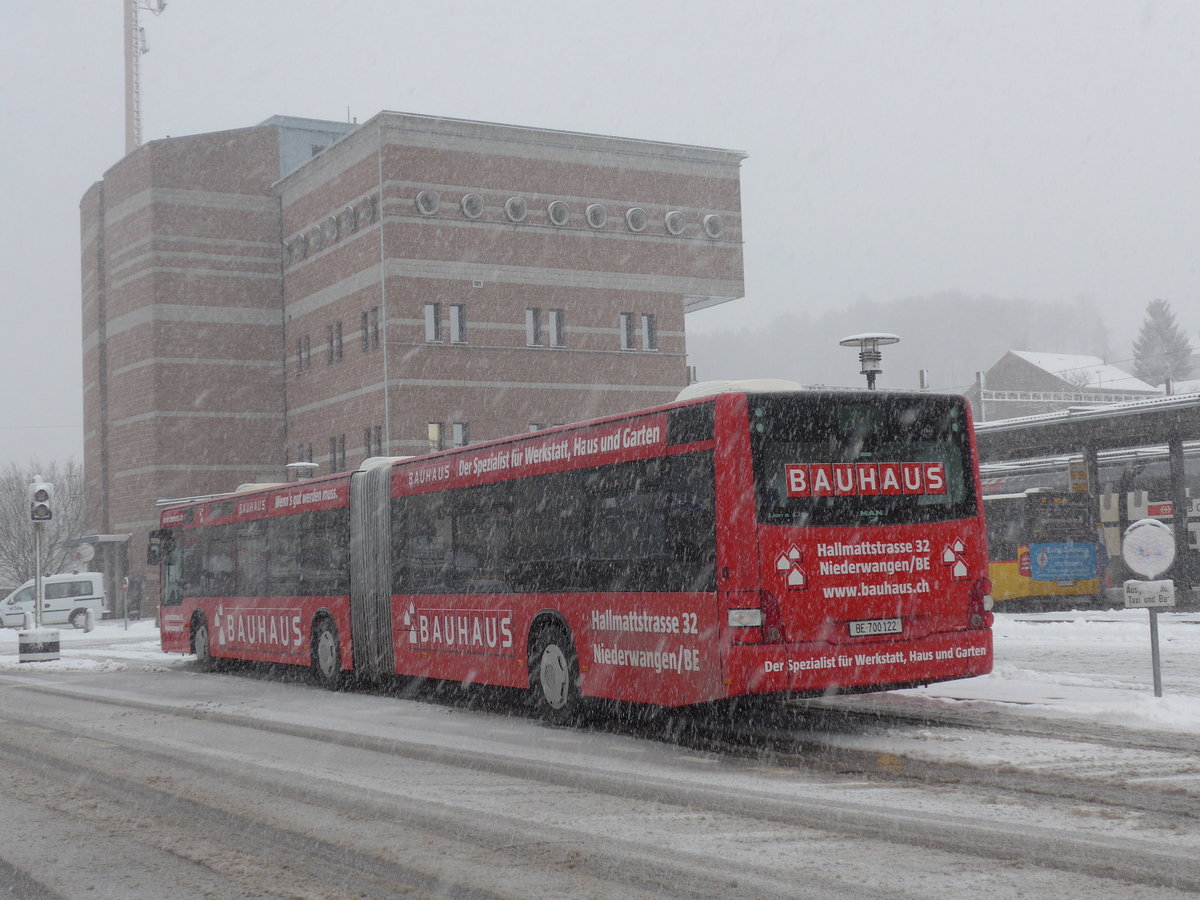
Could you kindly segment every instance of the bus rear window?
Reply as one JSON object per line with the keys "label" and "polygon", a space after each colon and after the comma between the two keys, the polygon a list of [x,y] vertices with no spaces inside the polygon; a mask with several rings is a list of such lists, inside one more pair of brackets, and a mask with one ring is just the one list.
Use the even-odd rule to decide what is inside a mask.
{"label": "bus rear window", "polygon": [[963,399],[949,396],[913,395],[906,403],[903,395],[881,394],[877,397],[829,392],[750,396],[750,428],[759,521],[765,524],[818,527],[920,523],[972,517],[977,511],[969,432]]}

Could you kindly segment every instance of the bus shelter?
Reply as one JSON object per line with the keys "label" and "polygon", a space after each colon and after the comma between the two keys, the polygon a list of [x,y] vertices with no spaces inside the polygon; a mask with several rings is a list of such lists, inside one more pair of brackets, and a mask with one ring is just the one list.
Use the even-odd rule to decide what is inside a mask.
{"label": "bus shelter", "polygon": [[1121,403],[977,424],[976,431],[981,463],[999,463],[1053,456],[1080,455],[1086,470],[1089,490],[1099,520],[1099,483],[1098,456],[1100,452],[1165,446],[1169,463],[1172,521],[1176,544],[1176,563],[1166,576],[1174,579],[1178,588],[1194,592],[1200,583],[1200,567],[1188,546],[1187,516],[1189,503],[1186,490],[1184,462],[1184,443],[1200,439],[1200,393]]}

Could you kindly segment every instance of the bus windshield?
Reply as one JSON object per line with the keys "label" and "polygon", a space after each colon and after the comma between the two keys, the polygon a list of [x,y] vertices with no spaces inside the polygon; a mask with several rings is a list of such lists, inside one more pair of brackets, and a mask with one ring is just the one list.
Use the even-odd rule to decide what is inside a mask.
{"label": "bus windshield", "polygon": [[974,516],[977,512],[969,430],[964,400],[953,396],[880,394],[876,397],[848,396],[832,392],[814,392],[810,394],[758,395],[750,398],[749,417],[759,522],[774,525],[821,527],[902,524],[943,521]]}

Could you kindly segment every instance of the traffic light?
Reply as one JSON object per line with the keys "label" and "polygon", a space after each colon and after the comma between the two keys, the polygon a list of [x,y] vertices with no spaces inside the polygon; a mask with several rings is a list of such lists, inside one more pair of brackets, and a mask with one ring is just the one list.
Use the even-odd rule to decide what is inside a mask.
{"label": "traffic light", "polygon": [[48,521],[52,519],[52,507],[54,486],[50,483],[42,481],[39,474],[29,486],[28,493],[30,504],[30,516],[32,521],[37,522]]}

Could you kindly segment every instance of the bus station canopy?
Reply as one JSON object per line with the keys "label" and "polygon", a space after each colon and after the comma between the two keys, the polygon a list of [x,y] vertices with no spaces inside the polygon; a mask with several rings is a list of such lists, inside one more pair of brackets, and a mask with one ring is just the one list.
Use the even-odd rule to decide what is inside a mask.
{"label": "bus station canopy", "polygon": [[1081,453],[1086,449],[1094,453],[1200,439],[1200,394],[1187,394],[1094,407],[1078,408],[1066,411],[976,424],[977,443],[981,462],[988,463]]}

